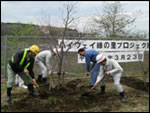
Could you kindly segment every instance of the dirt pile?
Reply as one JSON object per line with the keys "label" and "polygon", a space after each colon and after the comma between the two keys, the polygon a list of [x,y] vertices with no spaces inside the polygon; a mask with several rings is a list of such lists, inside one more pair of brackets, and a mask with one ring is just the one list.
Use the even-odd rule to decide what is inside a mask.
{"label": "dirt pile", "polygon": [[121,79],[121,83],[129,87],[131,87],[138,90],[147,92],[148,90],[149,92],[149,83],[145,84],[144,83],[143,81],[134,77],[124,77]]}
{"label": "dirt pile", "polygon": [[[88,86],[89,86],[89,81],[87,81],[83,79],[73,79],[75,80],[71,80],[67,81],[63,87],[56,88],[49,91],[49,85],[41,85],[40,88],[41,92],[42,92],[40,96],[36,98],[32,98],[31,96],[26,95],[21,99],[12,103],[8,106],[3,106],[1,107],[1,111],[6,112],[4,111],[23,112],[68,112],[93,111],[104,112],[117,111],[121,106],[118,93],[114,91],[110,84],[105,95],[99,95],[99,90],[90,90]],[[143,90],[142,86],[141,85],[139,89],[139,83],[141,83],[140,81],[127,78],[123,78],[121,82],[126,85],[133,88]],[[138,90],[129,90],[127,94],[127,96],[131,98],[133,97],[138,99],[142,97],[142,93]],[[134,107],[136,104],[133,102],[127,102],[128,105]],[[19,96],[18,96],[14,98],[19,98]],[[22,95],[20,92],[20,96]]]}

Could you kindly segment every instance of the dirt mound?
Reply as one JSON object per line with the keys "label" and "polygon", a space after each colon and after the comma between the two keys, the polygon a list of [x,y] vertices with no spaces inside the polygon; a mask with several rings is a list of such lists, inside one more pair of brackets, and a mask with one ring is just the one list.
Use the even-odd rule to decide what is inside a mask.
{"label": "dirt mound", "polygon": [[40,92],[40,97],[44,99],[44,98],[48,98],[49,96],[56,95],[56,96],[63,95],[67,95],[71,94],[80,93],[81,91],[80,90],[81,88],[85,88],[83,85],[81,86],[78,85],[81,84],[82,80],[81,79],[77,79],[75,80],[71,80],[65,83],[64,86],[55,87],[57,88],[51,90],[51,91],[47,89],[49,89],[49,85],[42,85],[40,86],[40,90],[39,94]]}
{"label": "dirt mound", "polygon": [[80,83],[81,83],[82,80],[80,79],[74,79],[76,80],[72,80],[67,83],[66,86],[70,88],[76,88],[76,86]]}
{"label": "dirt mound", "polygon": [[[32,98],[32,97],[27,95],[23,98],[10,104],[9,106],[3,106],[1,107],[1,111],[6,112],[4,111],[10,112],[8,111],[19,112],[67,112],[76,112],[87,111],[106,112],[117,111],[121,106],[119,98],[117,91],[113,92],[111,85],[110,86],[109,91],[104,95],[100,95],[98,94],[99,90],[90,90],[88,86],[89,85],[89,81],[87,82],[86,80],[82,79],[75,79],[73,80],[67,81],[62,87],[56,88],[49,91],[49,85],[41,85],[40,87],[40,91],[42,92],[40,96],[36,98]],[[122,79],[122,83],[131,87],[135,87],[135,84],[139,83],[138,80],[132,81],[134,80],[127,78]],[[136,94],[135,90],[133,91],[128,91],[127,97],[133,98],[132,97],[136,98],[136,96],[139,100],[143,95],[138,90]],[[132,102],[127,102],[128,105],[134,107],[136,104]],[[15,97],[18,98],[19,96]]]}
{"label": "dirt mound", "polygon": [[149,91],[149,84],[145,85],[143,81],[143,80],[138,79],[134,77],[123,77],[121,80],[121,82],[122,84],[127,86],[130,87],[131,87],[138,90],[143,91],[147,91],[145,92]]}

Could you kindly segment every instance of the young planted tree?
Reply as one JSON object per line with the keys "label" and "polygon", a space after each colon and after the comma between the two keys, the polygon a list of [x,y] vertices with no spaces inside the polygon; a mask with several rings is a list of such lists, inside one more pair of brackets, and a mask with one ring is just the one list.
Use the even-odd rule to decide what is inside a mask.
{"label": "young planted tree", "polygon": [[[76,28],[76,24],[78,17],[76,16],[77,4],[78,3],[72,2],[67,2],[69,3],[65,3],[61,9],[62,13],[63,28],[59,29],[56,29],[59,31],[56,31],[62,35],[59,37],[60,43],[57,42],[59,41],[55,38],[53,38],[48,34],[50,34],[53,28],[50,23],[46,25],[49,25],[45,27],[46,35],[47,36],[49,36],[49,38],[53,39],[54,42],[49,46],[49,50],[50,48],[51,50],[55,48],[57,53],[56,63],[56,67],[58,72],[57,71],[58,77],[58,86],[62,86],[64,82],[64,78],[65,70],[63,69],[65,60],[66,60],[65,57],[67,53],[74,45],[80,41],[81,37],[80,38],[80,39],[73,38],[77,40],[76,41],[69,44],[69,45],[66,50],[65,40],[68,39],[70,33],[70,29],[74,28],[75,26]],[[51,82],[50,84],[52,84]]]}

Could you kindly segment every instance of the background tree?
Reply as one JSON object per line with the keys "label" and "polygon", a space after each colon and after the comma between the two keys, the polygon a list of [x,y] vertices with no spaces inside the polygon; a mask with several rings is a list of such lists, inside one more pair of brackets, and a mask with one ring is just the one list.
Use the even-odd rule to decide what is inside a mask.
{"label": "background tree", "polygon": [[97,14],[94,18],[93,16],[93,21],[98,33],[103,33],[101,34],[108,36],[106,37],[111,37],[111,36],[113,37],[118,35],[125,34],[127,32],[126,28],[133,24],[135,22],[136,18],[136,16],[130,15],[125,12],[123,6],[124,5],[119,2],[107,3],[104,2],[104,3],[102,7],[102,14]]}

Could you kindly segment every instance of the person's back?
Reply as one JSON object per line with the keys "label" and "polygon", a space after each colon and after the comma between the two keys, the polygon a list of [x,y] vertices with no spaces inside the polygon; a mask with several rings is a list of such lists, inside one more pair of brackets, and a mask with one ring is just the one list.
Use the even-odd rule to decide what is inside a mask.
{"label": "person's back", "polygon": [[46,59],[46,57],[50,57],[51,55],[51,51],[47,50],[43,51],[41,51],[36,57],[36,61],[39,60],[40,60],[44,62]]}
{"label": "person's back", "polygon": [[105,70],[110,71],[112,75],[115,75],[116,73],[123,72],[123,69],[122,68],[116,60],[112,59],[107,59],[106,66],[105,65]]}
{"label": "person's back", "polygon": [[89,49],[90,50],[85,50],[85,57],[90,59],[90,61],[93,61],[91,62],[96,63],[96,57],[99,53],[99,52],[95,50]]}

